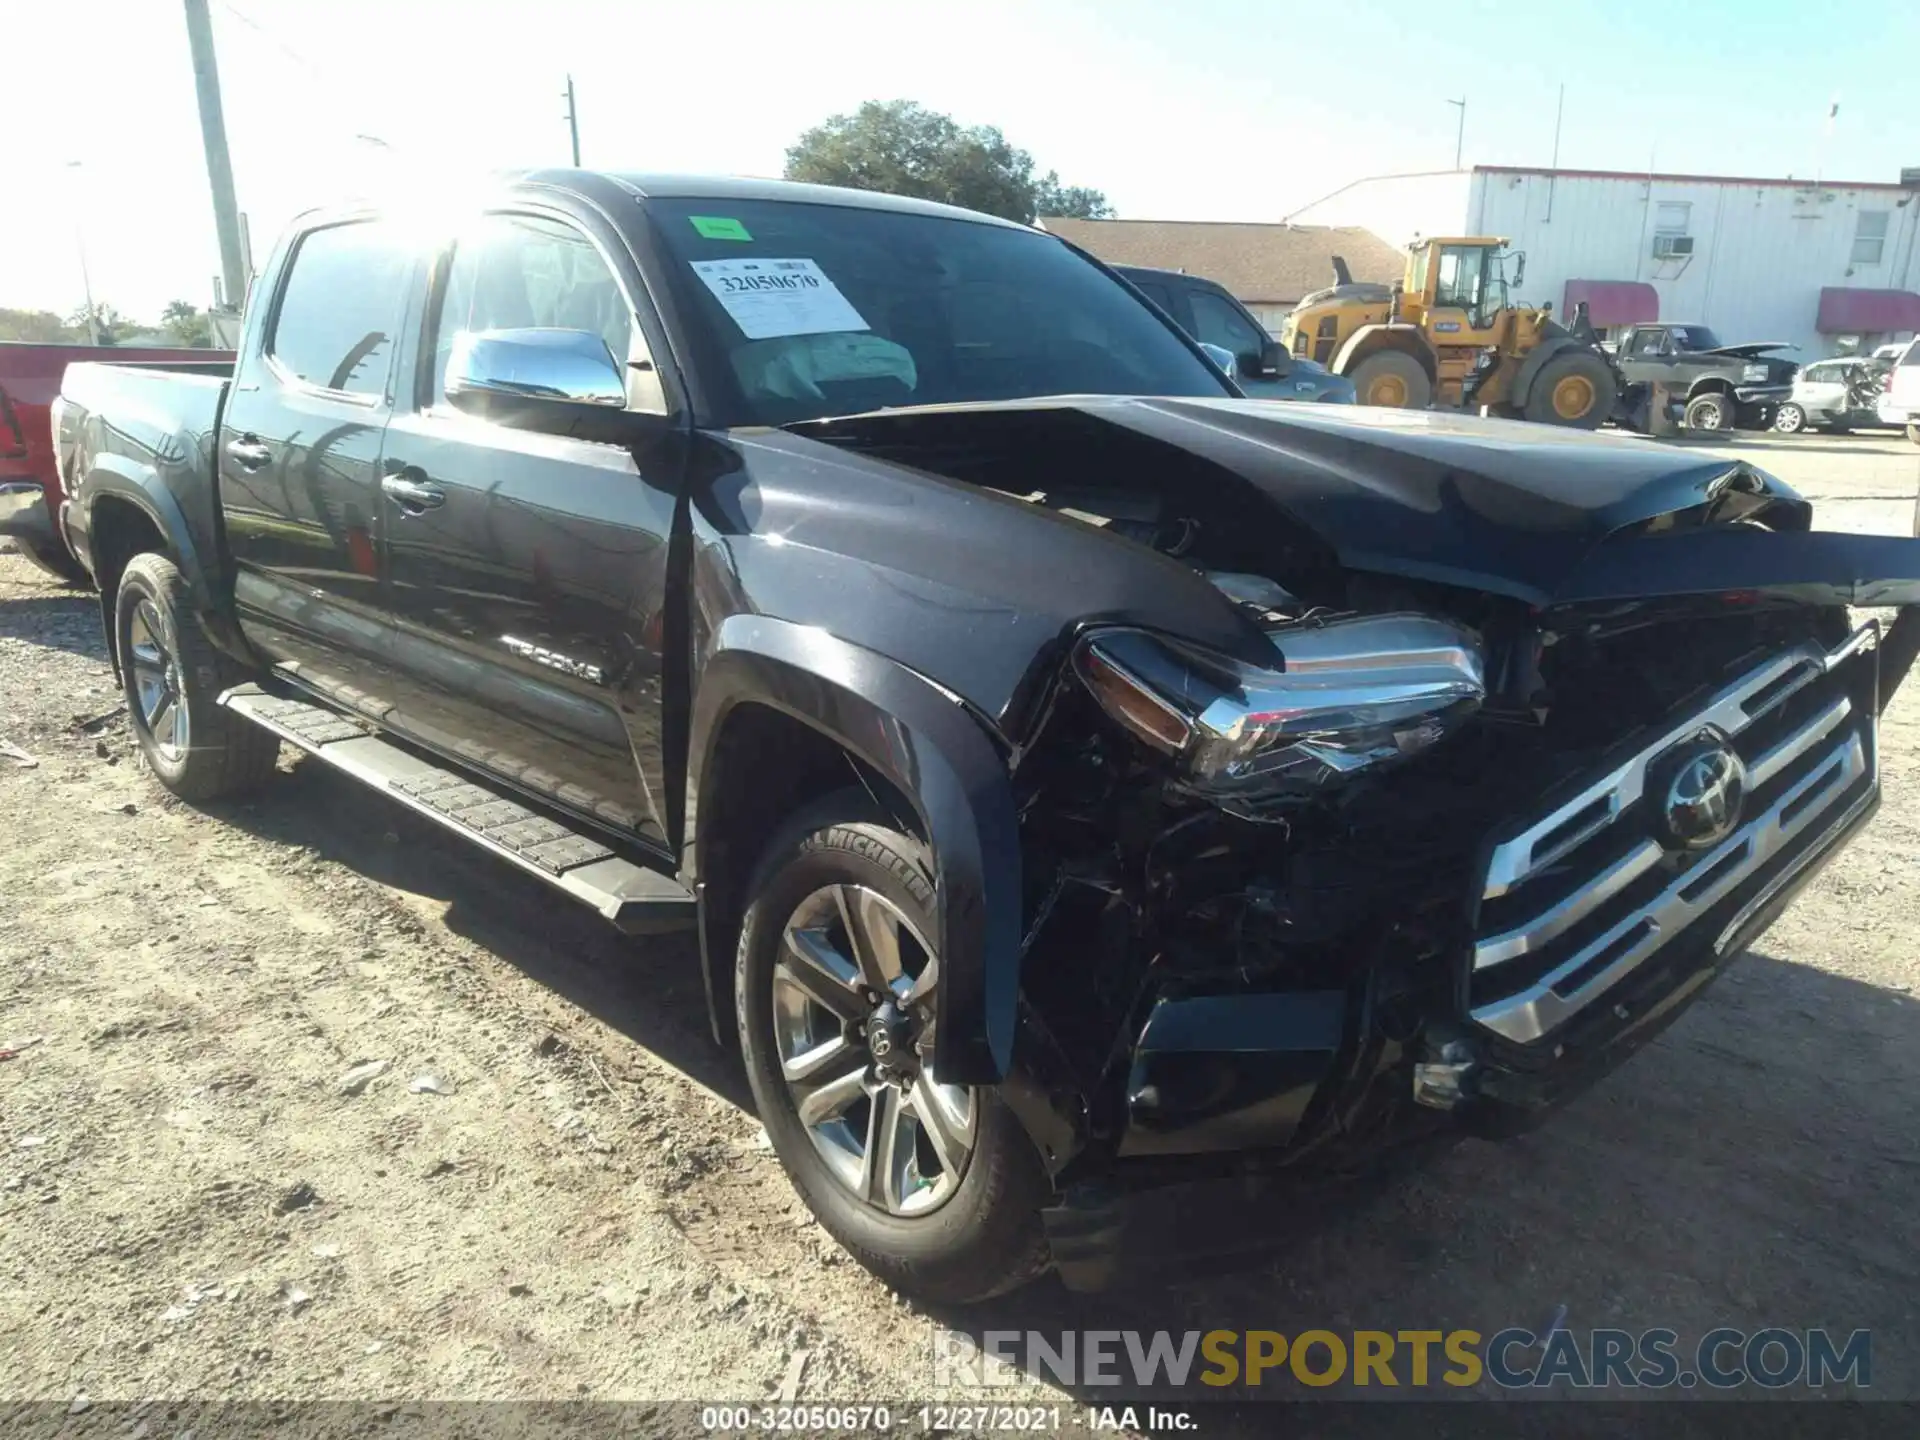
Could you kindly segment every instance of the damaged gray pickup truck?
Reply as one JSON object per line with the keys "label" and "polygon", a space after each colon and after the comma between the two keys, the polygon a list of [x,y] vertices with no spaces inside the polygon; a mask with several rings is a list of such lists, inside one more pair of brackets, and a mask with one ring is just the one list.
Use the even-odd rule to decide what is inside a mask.
{"label": "damaged gray pickup truck", "polygon": [[[285,743],[641,933],[697,924],[715,1034],[738,1042],[772,1145],[823,1225],[889,1282],[932,1298],[973,1300],[1031,1279],[1062,1254],[1080,1198],[1214,1175],[1348,1175],[1443,1135],[1515,1130],[1615,1066],[1695,998],[1874,812],[1877,716],[1920,648],[1920,539],[1815,533],[1803,500],[1748,464],[1621,437],[1421,413],[1250,402],[1126,283],[1054,236],[925,203],[800,186],[557,171],[523,176],[457,216],[350,209],[300,220],[256,283],[232,379],[94,364],[71,367],[56,411],[65,534],[93,574],[139,743],[160,783],[197,802],[266,782]],[[1889,628],[1850,621],[1850,606],[1896,610]]]}

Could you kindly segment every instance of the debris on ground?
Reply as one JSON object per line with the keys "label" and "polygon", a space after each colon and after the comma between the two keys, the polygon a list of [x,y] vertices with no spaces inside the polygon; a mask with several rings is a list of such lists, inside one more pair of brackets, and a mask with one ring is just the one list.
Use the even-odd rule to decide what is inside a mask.
{"label": "debris on ground", "polygon": [[9,742],[0,741],[0,755],[12,761],[21,768],[28,769],[36,768],[41,761],[23,749]]}
{"label": "debris on ground", "polygon": [[42,1035],[35,1035],[0,1046],[0,1061],[12,1060],[25,1051],[43,1043],[46,1037]]}
{"label": "debris on ground", "polygon": [[360,1063],[345,1073],[339,1084],[339,1090],[345,1096],[356,1097],[363,1093],[373,1081],[384,1075],[390,1067],[390,1061],[382,1059]]}
{"label": "debris on ground", "polygon": [[311,1303],[313,1297],[300,1286],[292,1282],[282,1282],[280,1289],[280,1298],[291,1312],[297,1313]]}
{"label": "debris on ground", "polygon": [[276,1213],[284,1215],[308,1208],[318,1203],[320,1198],[314,1187],[304,1180],[293,1185],[280,1196],[273,1208]]}
{"label": "debris on ground", "polygon": [[443,1078],[430,1074],[421,1074],[410,1081],[409,1090],[413,1093],[429,1093],[439,1095],[451,1095],[455,1088]]}

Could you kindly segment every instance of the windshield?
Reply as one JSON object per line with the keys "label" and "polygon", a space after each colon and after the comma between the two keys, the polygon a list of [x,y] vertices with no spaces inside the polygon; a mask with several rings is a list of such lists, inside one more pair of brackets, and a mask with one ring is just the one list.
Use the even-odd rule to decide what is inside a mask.
{"label": "windshield", "polygon": [[704,373],[717,377],[714,421],[724,425],[778,425],[893,406],[1016,399],[1065,394],[1132,394],[1218,397],[1231,393],[1211,367],[1126,288],[1057,240],[1033,231],[923,215],[807,202],[650,199],[647,208],[669,256],[667,269]]}
{"label": "windshield", "polygon": [[1705,326],[1674,326],[1671,332],[1676,348],[1683,351],[1702,351],[1720,348],[1721,342],[1713,331]]}

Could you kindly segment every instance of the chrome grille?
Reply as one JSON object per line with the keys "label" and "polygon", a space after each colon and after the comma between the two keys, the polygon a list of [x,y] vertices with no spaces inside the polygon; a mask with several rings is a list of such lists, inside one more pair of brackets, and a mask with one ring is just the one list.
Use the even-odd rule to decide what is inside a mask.
{"label": "chrome grille", "polygon": [[[1873,798],[1877,787],[1872,657],[1854,658],[1874,644],[1878,627],[1867,626],[1831,652],[1811,643],[1771,657],[1675,720],[1656,737],[1494,846],[1486,868],[1469,990],[1472,1018],[1504,1038],[1524,1045],[1543,1039],[1705,918],[1717,919],[1716,948],[1732,944],[1751,915],[1832,843]],[[1670,849],[1656,839],[1649,778],[1665,755],[1704,731],[1740,753],[1748,787],[1742,816],[1732,833],[1701,854]]]}

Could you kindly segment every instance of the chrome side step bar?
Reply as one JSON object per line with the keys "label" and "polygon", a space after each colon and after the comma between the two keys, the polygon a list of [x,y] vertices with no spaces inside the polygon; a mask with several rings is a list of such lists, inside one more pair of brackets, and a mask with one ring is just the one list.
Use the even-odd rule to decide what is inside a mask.
{"label": "chrome side step bar", "polygon": [[357,720],[309,701],[271,694],[250,683],[224,692],[219,703],[328,765],[385,794],[416,813],[593,908],[625,934],[659,934],[691,928],[696,920],[696,898],[670,877],[619,856],[592,835],[572,829],[507,796],[384,739]]}

